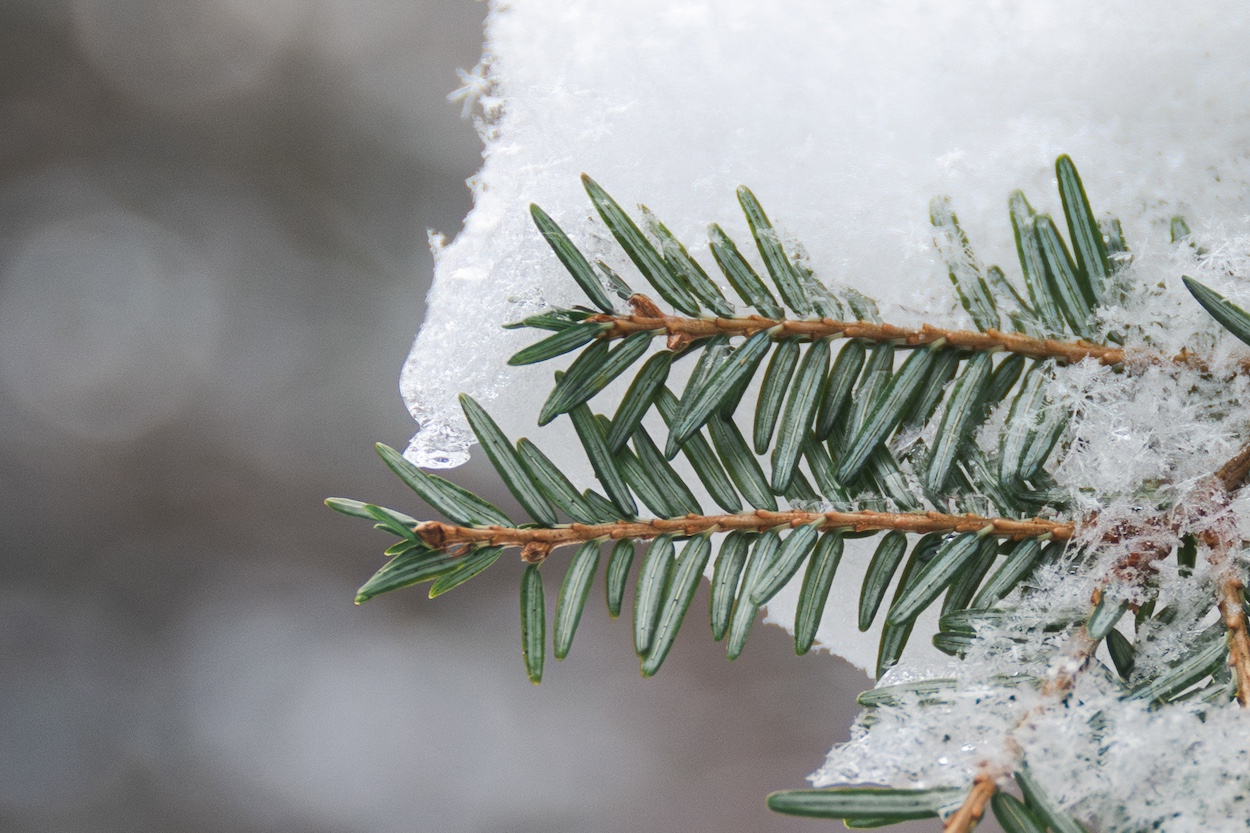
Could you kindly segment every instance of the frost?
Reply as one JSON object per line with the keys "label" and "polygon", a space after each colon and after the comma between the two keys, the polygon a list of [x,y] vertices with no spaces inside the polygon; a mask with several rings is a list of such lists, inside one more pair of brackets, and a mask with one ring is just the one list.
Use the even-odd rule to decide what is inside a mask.
{"label": "frost", "polygon": [[[1094,208],[1119,216],[1132,254],[1099,314],[1099,336],[1124,342],[1132,372],[1083,362],[1054,370],[1048,405],[1075,412],[1048,467],[1084,524],[1076,541],[998,605],[1005,615],[985,622],[961,663],[914,645],[881,684],[952,678],[948,691],[909,695],[864,713],[849,742],[833,750],[814,783],[868,782],[904,786],[964,785],[984,768],[1007,770],[1021,754],[1053,797],[1107,831],[1247,830],[1250,760],[1246,711],[1196,698],[1158,710],[1124,696],[1124,687],[1100,661],[1087,671],[1059,626],[1086,621],[1094,598],[1169,611],[1136,629],[1137,657],[1128,686],[1152,679],[1193,651],[1210,632],[1216,576],[1204,547],[1192,572],[1161,562],[1128,576],[1125,561],[1175,544],[1172,531],[1142,530],[1139,520],[1164,507],[1206,506],[1208,514],[1181,517],[1188,533],[1224,525],[1250,538],[1250,498],[1203,504],[1207,479],[1250,433],[1250,380],[1237,371],[1245,346],[1218,330],[1180,284],[1183,273],[1250,308],[1250,152],[1250,54],[1242,5],[1224,1],[1183,8],[1164,2],[943,4],[705,3],[518,0],[491,8],[483,64],[464,76],[459,98],[478,109],[486,163],[472,183],[475,206],[453,244],[435,242],[436,272],[425,324],[404,367],[402,393],[420,427],[407,455],[424,467],[459,465],[472,445],[454,396],[466,391],[485,404],[511,436],[530,435],[576,480],[590,477],[560,424],[536,431],[532,420],[550,388],[551,365],[509,368],[505,360],[534,336],[498,326],[550,306],[579,304],[580,294],[530,223],[528,203],[539,203],[592,258],[602,257],[634,283],[633,270],[594,215],[577,178],[588,171],[628,209],[643,201],[709,269],[704,228],[717,221],[735,238],[748,238],[733,192],[745,182],[759,195],[788,245],[802,243],[805,263],[822,282],[870,294],[891,323],[969,326],[936,255],[926,209],[933,194],[949,195],[979,259],[1018,273],[1005,195],[1019,186],[1040,210],[1059,215],[1051,163],[1062,152],[1077,160]],[[816,643],[867,669],[874,665],[881,624],[861,635],[850,612],[875,541],[850,541]],[[790,627],[799,590],[795,581],[768,604],[769,620]],[[1043,708],[1044,694],[1026,681],[1073,686],[1065,709]],[[976,438],[992,456],[1008,417],[1004,404]],[[1175,245],[1167,233],[1174,214],[1184,214],[1196,232]],[[1166,360],[1189,352],[1205,358],[1205,375]],[[917,634],[937,631],[932,608],[916,625]],[[915,431],[895,443],[930,443],[933,435]],[[619,380],[600,395],[612,401],[627,382]],[[670,381],[678,390],[689,367],[678,366]]]}
{"label": "frost", "polygon": [[[1124,702],[1093,692],[1081,692],[1081,699],[1068,710],[1052,710],[1017,735],[1036,775],[1052,795],[1097,823],[1102,831],[1166,830],[1170,833],[1184,833],[1245,831],[1250,813],[1250,752],[1243,741],[1250,729],[1247,712],[1234,703],[1204,710],[1181,706],[1155,711],[1138,702]],[[1089,725],[1095,719],[1100,731],[1092,732]]]}

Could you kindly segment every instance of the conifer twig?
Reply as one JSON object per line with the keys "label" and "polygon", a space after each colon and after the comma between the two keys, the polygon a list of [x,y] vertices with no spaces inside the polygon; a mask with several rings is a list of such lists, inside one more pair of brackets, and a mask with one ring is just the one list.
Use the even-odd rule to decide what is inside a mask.
{"label": "conifer twig", "polygon": [[[1040,691],[1044,698],[1063,698],[1075,685],[1078,678],[1088,665],[1100,642],[1090,637],[1086,629],[1083,625],[1075,631],[1068,640],[1062,655],[1053,666],[1053,673],[1046,681]],[[1039,706],[1038,711],[1044,710],[1045,706]]]}
{"label": "conifer twig", "polygon": [[634,312],[630,315],[597,314],[586,320],[612,325],[597,337],[608,340],[619,339],[641,332],[666,333],[672,349],[680,349],[693,340],[717,335],[750,336],[765,330],[775,330],[774,340],[791,337],[826,338],[855,338],[873,342],[920,346],[938,342],[975,351],[1003,351],[1040,359],[1052,358],[1068,364],[1092,358],[1104,365],[1113,366],[1127,362],[1146,364],[1176,364],[1202,371],[1209,369],[1207,363],[1185,350],[1171,358],[1143,350],[1128,350],[1078,339],[1071,341],[1035,337],[993,329],[982,331],[950,329],[924,324],[917,328],[863,321],[840,321],[828,318],[777,319],[754,315],[742,317],[687,317],[665,314],[647,295],[635,294],[628,300]]}
{"label": "conifer twig", "polygon": [[[1170,358],[1147,350],[1128,350],[1078,339],[1073,341],[1034,337],[990,328],[983,331],[950,329],[924,324],[917,328],[863,321],[840,321],[828,318],[776,319],[753,314],[745,317],[687,317],[665,314],[647,295],[635,294],[628,299],[634,314],[628,315],[597,314],[585,320],[612,325],[597,337],[606,340],[621,339],[640,332],[667,334],[670,349],[682,349],[693,340],[717,335],[750,336],[765,330],[774,330],[773,340],[793,337],[822,338],[854,338],[879,343],[891,343],[916,347],[937,342],[974,351],[1002,351],[1039,359],[1053,359],[1072,364],[1091,357],[1106,367],[1127,363],[1142,365],[1178,365],[1205,372],[1210,368],[1204,360],[1185,350]],[[1241,369],[1250,373],[1250,362],[1242,362]]]}
{"label": "conifer twig", "polygon": [[1243,485],[1247,476],[1250,475],[1250,443],[1247,443],[1237,454],[1223,465],[1215,475],[1224,491],[1229,492],[1235,491]]}
{"label": "conifer twig", "polygon": [[[1244,705],[1250,704],[1250,633],[1241,599],[1242,584],[1228,558],[1228,548],[1232,539],[1225,523],[1204,532],[1201,538],[1212,548],[1212,561],[1224,567],[1218,604],[1225,623],[1230,650],[1230,663],[1234,668],[1238,681],[1238,700]],[[1209,477],[1210,488],[1199,491],[1194,505],[1183,507],[1129,529],[1117,528],[1104,534],[1103,540],[1121,540],[1163,523],[1172,534],[1179,533],[1186,519],[1216,516],[1228,495],[1240,488],[1250,470],[1250,442]],[[1069,692],[1099,646],[1099,641],[1091,638],[1083,626],[1072,634],[1061,657],[1054,667],[1053,674],[1042,687],[1042,694],[1047,697],[1061,697]],[[1153,568],[1154,562],[1169,556],[1171,548],[1145,541],[1114,565],[1110,573],[1131,582]],[[1100,586],[1091,600],[1091,611],[1099,603],[1103,590]]]}
{"label": "conifer twig", "polygon": [[1230,655],[1229,661],[1237,681],[1236,698],[1242,707],[1250,707],[1250,634],[1247,627],[1247,620],[1242,600],[1243,583],[1229,560],[1219,583],[1219,608],[1225,624]]}
{"label": "conifer twig", "polygon": [[[771,319],[757,315],[729,318],[714,317],[692,318],[665,314],[646,296],[636,295],[629,299],[635,313],[628,316],[598,314],[586,320],[613,325],[599,337],[605,339],[618,339],[640,332],[662,332],[683,342],[715,335],[750,336],[760,331],[775,329],[775,339],[799,336],[815,339],[829,337],[862,339],[867,341],[922,346],[941,341],[952,346],[979,351],[1005,351],[1035,358],[1053,358],[1066,362],[1077,362],[1091,357],[1106,365],[1115,365],[1138,356],[1149,361],[1159,361],[1149,353],[1128,353],[1122,348],[1096,344],[1082,340],[1066,341],[1043,339],[991,329],[984,332],[941,328],[926,324],[916,328],[861,321],[839,321],[832,319]],[[1187,356],[1177,361],[1193,363]]]}
{"label": "conifer twig", "polygon": [[994,777],[984,772],[975,777],[971,791],[958,810],[947,819],[943,827],[944,833],[970,833],[977,825],[984,813],[987,804],[997,790]]}
{"label": "conifer twig", "polygon": [[[1241,707],[1250,707],[1250,630],[1243,601],[1243,583],[1236,565],[1229,553],[1237,538],[1226,519],[1217,529],[1208,531],[1204,537],[1212,550],[1210,559],[1218,570],[1218,605],[1226,630],[1226,637],[1229,649],[1229,663],[1232,667],[1237,683],[1236,697]],[[1214,475],[1218,485],[1227,493],[1235,492],[1243,486],[1250,471],[1250,442],[1249,442]]]}
{"label": "conifer twig", "polygon": [[759,532],[788,527],[794,528],[817,523],[822,531],[841,529],[850,532],[893,530],[917,533],[940,532],[979,532],[989,527],[989,534],[1015,540],[1045,536],[1057,540],[1071,539],[1076,524],[1038,519],[1021,520],[970,515],[949,515],[935,512],[919,513],[896,513],[867,511],[845,512],[770,511],[758,510],[750,513],[711,515],[696,515],[667,519],[626,520],[594,525],[576,523],[554,527],[467,527],[435,521],[420,522],[413,530],[424,543],[437,550],[467,544],[529,548],[535,554],[548,552],[553,548],[600,539],[651,539],[665,533],[686,536],[732,530]]}

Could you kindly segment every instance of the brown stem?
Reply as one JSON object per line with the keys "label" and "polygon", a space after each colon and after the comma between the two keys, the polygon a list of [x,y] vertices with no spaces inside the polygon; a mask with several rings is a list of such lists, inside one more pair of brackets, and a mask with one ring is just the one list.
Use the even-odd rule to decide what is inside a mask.
{"label": "brown stem", "polygon": [[1226,538],[1213,550],[1210,560],[1218,568],[1218,605],[1226,630],[1226,637],[1229,649],[1229,662],[1237,682],[1236,698],[1242,707],[1250,707],[1250,630],[1243,601],[1244,583],[1235,564],[1229,554]]}
{"label": "brown stem", "polygon": [[893,530],[916,533],[941,532],[978,532],[989,528],[989,534],[1015,540],[1046,536],[1058,540],[1071,539],[1075,529],[1074,523],[1037,519],[1023,520],[937,513],[839,512],[771,511],[759,510],[749,513],[717,515],[692,515],[671,519],[626,520],[594,525],[575,523],[551,528],[465,527],[434,521],[418,523],[415,533],[430,547],[441,549],[460,544],[478,544],[526,548],[535,555],[544,554],[557,547],[599,539],[651,539],[663,534],[688,536],[697,534],[736,530],[758,532],[818,523],[821,530],[841,529],[850,532]]}
{"label": "brown stem", "polygon": [[1236,455],[1223,465],[1215,475],[1224,491],[1229,492],[1235,491],[1243,485],[1247,476],[1250,475],[1250,444],[1246,444]]}
{"label": "brown stem", "polygon": [[[1041,693],[1045,698],[1063,698],[1074,686],[1081,673],[1086,669],[1098,646],[1099,642],[1090,637],[1086,628],[1082,625],[1069,638],[1059,661],[1053,664],[1051,674],[1042,686]],[[1036,708],[1040,711],[1046,708],[1044,704]]]}
{"label": "brown stem", "polygon": [[[1218,604],[1225,623],[1230,650],[1230,661],[1238,678],[1238,699],[1244,705],[1250,704],[1250,634],[1241,600],[1242,583],[1227,553],[1236,538],[1226,519],[1219,518],[1226,503],[1228,494],[1240,488],[1250,470],[1250,443],[1212,475],[1208,488],[1200,489],[1189,504],[1157,518],[1148,520],[1129,528],[1112,530],[1103,538],[1108,541],[1166,530],[1175,535],[1188,523],[1216,518],[1216,525],[1201,532],[1201,539],[1212,549],[1211,561],[1222,569]],[[1097,649],[1099,643],[1091,638],[1082,626],[1071,636],[1060,659],[1042,688],[1043,696],[1061,698],[1069,692]],[[1126,582],[1138,580],[1154,568],[1154,563],[1169,555],[1172,549],[1156,541],[1144,540],[1112,568],[1111,574]],[[1091,600],[1091,609],[1097,605],[1104,590],[1100,586]]]}
{"label": "brown stem", "polygon": [[[1243,584],[1228,556],[1228,547],[1232,539],[1226,523],[1206,532],[1202,536],[1212,548],[1212,559],[1224,565],[1224,572],[1220,584],[1219,608],[1224,620],[1230,651],[1230,661],[1238,682],[1237,699],[1243,707],[1250,706],[1250,634],[1242,601]],[[1020,759],[1023,753],[1016,738],[1016,732],[1062,701],[1075,685],[1080,675],[1088,666],[1099,644],[1083,625],[1069,637],[1059,661],[1053,664],[1051,674],[1041,688],[1043,700],[1027,712],[1007,740],[1013,758]],[[1163,524],[1174,533],[1180,530],[1187,518],[1201,518],[1217,515],[1228,493],[1240,488],[1250,468],[1250,443],[1211,477],[1212,488],[1199,491],[1195,506],[1180,512],[1174,511],[1132,530],[1112,530],[1107,537],[1117,539]],[[1132,552],[1112,569],[1129,580],[1151,568],[1153,562],[1169,554],[1170,548],[1153,547],[1148,540],[1145,546]],[[973,795],[948,822],[944,830],[968,831],[971,827],[951,828],[952,824],[973,799]],[[1091,607],[1097,606],[1103,590],[1099,587],[1091,601]]]}
{"label": "brown stem", "polygon": [[1237,699],[1242,707],[1250,707],[1250,635],[1248,631],[1246,614],[1242,602],[1243,582],[1230,567],[1220,582],[1220,591],[1219,607],[1225,623],[1230,655],[1229,662],[1233,669],[1237,682]]}
{"label": "brown stem", "polygon": [[[1244,583],[1230,554],[1240,537],[1231,526],[1231,519],[1223,519],[1216,527],[1205,532],[1203,538],[1211,549],[1210,561],[1218,569],[1218,605],[1226,630],[1226,636],[1229,648],[1229,663],[1232,667],[1237,683],[1236,697],[1241,707],[1250,707],[1250,630],[1243,601]],[[1250,471],[1250,443],[1248,443],[1216,473],[1215,480],[1225,493],[1235,492],[1243,486]]]}
{"label": "brown stem", "polygon": [[997,790],[994,777],[982,772],[976,777],[971,791],[959,809],[947,819],[943,827],[944,833],[970,833],[983,816],[986,805]]}
{"label": "brown stem", "polygon": [[772,319],[756,315],[730,318],[695,318],[667,315],[646,296],[636,295],[629,299],[635,313],[628,316],[601,314],[588,320],[612,325],[599,338],[615,339],[641,332],[667,333],[671,349],[681,349],[692,340],[716,335],[749,336],[764,330],[775,330],[774,339],[798,336],[811,338],[840,337],[918,346],[939,342],[976,351],[1006,351],[1036,358],[1052,358],[1065,362],[1077,362],[1091,357],[1104,365],[1118,365],[1128,360],[1154,364],[1181,364],[1206,370],[1206,364],[1185,352],[1171,359],[1146,351],[1127,351],[1082,340],[1066,341],[1043,339],[991,329],[984,332],[940,328],[925,324],[918,328],[901,327],[883,323],[821,319]]}

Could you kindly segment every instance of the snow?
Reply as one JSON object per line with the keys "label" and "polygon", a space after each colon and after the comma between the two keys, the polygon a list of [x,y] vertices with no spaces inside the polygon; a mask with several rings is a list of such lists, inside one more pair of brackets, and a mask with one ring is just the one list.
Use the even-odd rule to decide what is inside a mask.
{"label": "snow", "polygon": [[[644,202],[714,274],[704,241],[707,222],[718,222],[742,245],[750,240],[734,196],[739,183],[752,187],[782,233],[803,243],[818,278],[874,297],[890,323],[969,326],[934,251],[927,207],[934,194],[949,195],[980,260],[1019,275],[1005,202],[1020,187],[1037,210],[1060,215],[1052,165],[1061,152],[1075,159],[1096,213],[1120,217],[1133,262],[1100,319],[1101,334],[1120,333],[1130,347],[1170,358],[1185,349],[1205,356],[1210,374],[1141,364],[1124,373],[1087,362],[1056,370],[1047,399],[1077,415],[1049,466],[1082,515],[1098,513],[1068,554],[1002,602],[1016,611],[1006,622],[984,627],[969,657],[959,664],[915,646],[883,682],[957,676],[952,696],[872,710],[814,778],[817,784],[857,781],[924,786],[967,783],[980,767],[1024,753],[1039,779],[1063,804],[1099,821],[1101,830],[1234,830],[1245,816],[1247,716],[1233,706],[1176,706],[1157,711],[1119,697],[1119,687],[1105,672],[1080,674],[1068,709],[1043,709],[1033,688],[997,683],[1002,674],[1053,675],[1062,639],[1040,626],[1059,613],[1087,616],[1092,592],[1144,602],[1143,588],[1121,580],[1114,567],[1135,542],[1081,549],[1119,522],[1195,499],[1206,477],[1236,451],[1250,427],[1250,383],[1234,370],[1246,347],[1215,327],[1180,284],[1184,273],[1250,307],[1250,60],[1245,4],[1213,2],[1182,7],[1164,2],[934,3],[723,2],[518,0],[491,6],[483,64],[464,76],[466,106],[475,104],[485,145],[483,170],[471,181],[476,205],[452,244],[432,234],[437,266],[426,321],[404,368],[401,391],[420,427],[406,454],[419,465],[446,468],[466,461],[471,442],[454,397],[466,391],[484,404],[511,437],[530,436],[578,483],[592,482],[563,418],[540,430],[533,423],[560,361],[513,369],[505,359],[537,337],[498,326],[545,308],[582,302],[579,292],[532,225],[527,205],[539,203],[590,256],[603,258],[636,286],[644,284],[594,214],[577,177],[587,171],[629,210]],[[1161,564],[1158,605],[1179,604],[1175,621],[1141,630],[1140,677],[1171,663],[1209,621],[1214,579],[1202,551],[1193,576]],[[874,665],[880,625],[860,635],[852,611],[874,541],[849,542],[817,643],[867,670]],[[798,590],[796,580],[768,606],[769,620],[791,627]],[[1250,535],[1250,500],[1236,499],[1220,515]],[[1183,213],[1196,234],[1176,246],[1167,237],[1171,216]],[[915,642],[936,630],[931,609],[917,626]],[[612,404],[629,381],[622,378],[599,396]],[[991,451],[1001,412],[978,440]],[[676,365],[669,386],[680,391],[687,362]],[[652,414],[646,423],[657,438],[665,433]]]}
{"label": "snow", "polygon": [[1052,161],[1066,151],[1077,161],[1096,210],[1119,213],[1130,241],[1158,239],[1172,213],[1184,213],[1193,227],[1250,214],[1250,54],[1245,49],[1244,4],[1207,2],[1182,9],[1165,2],[940,4],[925,2],[863,4],[816,2],[612,2],[521,0],[493,6],[482,67],[466,80],[465,97],[478,99],[485,148],[483,169],[472,181],[476,205],[452,245],[435,244],[438,261],[425,324],[403,372],[402,392],[421,428],[408,454],[422,465],[457,465],[465,460],[469,439],[454,396],[464,390],[488,405],[498,397],[519,415],[537,412],[551,368],[511,369],[503,361],[533,336],[497,326],[545,303],[573,303],[579,294],[532,226],[526,206],[537,201],[580,243],[629,275],[633,271],[593,215],[577,176],[587,171],[627,208],[644,201],[706,263],[705,225],[715,220],[740,240],[746,229],[733,195],[739,183],[751,186],[777,223],[805,244],[816,272],[825,282],[845,282],[891,306],[897,323],[951,312],[948,285],[936,265],[926,211],[933,194],[948,194],[982,260],[1011,268],[1015,259],[1005,208],[1008,191],[1022,187],[1038,209],[1057,210]]}

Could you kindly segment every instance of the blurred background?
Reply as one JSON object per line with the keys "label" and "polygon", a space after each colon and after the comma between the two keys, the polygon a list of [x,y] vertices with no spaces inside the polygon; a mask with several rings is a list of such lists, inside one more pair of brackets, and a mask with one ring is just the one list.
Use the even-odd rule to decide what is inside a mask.
{"label": "blurred background", "polygon": [[[784,631],[758,625],[743,658],[730,665],[702,627],[687,628],[658,679],[639,678],[628,624],[607,619],[600,581],[568,661],[550,664],[541,688],[527,682],[520,655],[515,566],[504,562],[480,580],[432,602],[421,588],[353,607],[353,592],[381,563],[386,537],[323,508],[329,494],[368,499],[427,515],[374,456],[374,440],[402,447],[414,429],[397,393],[398,372],[420,321],[431,269],[426,228],[454,235],[471,202],[464,182],[479,165],[480,141],[447,95],[479,57],[484,4],[458,0],[1,0],[0,7],[0,524],[5,564],[0,590],[0,829],[7,831],[804,831],[830,826],[770,816],[762,803],[768,790],[803,786],[831,744],[846,738],[864,677],[825,655],[796,658]],[[455,476],[488,492],[488,474],[474,463]]]}

